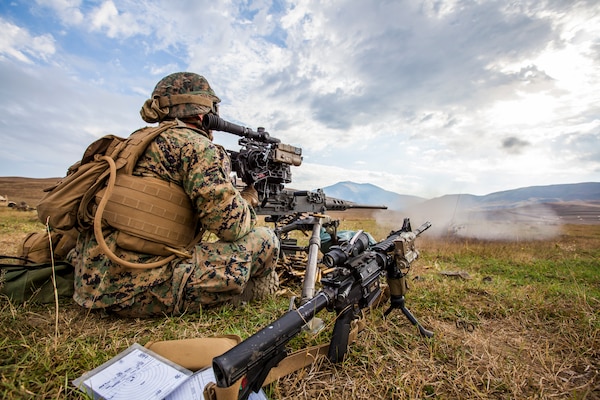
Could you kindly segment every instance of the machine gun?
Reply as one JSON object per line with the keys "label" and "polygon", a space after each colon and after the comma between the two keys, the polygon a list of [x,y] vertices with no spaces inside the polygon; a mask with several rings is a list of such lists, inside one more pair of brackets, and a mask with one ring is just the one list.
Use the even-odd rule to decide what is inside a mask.
{"label": "machine gun", "polygon": [[289,232],[296,230],[311,231],[308,248],[297,248],[295,241],[282,240],[281,248],[283,252],[306,251],[308,257],[301,298],[306,301],[314,296],[317,271],[317,258],[320,245],[321,227],[331,228],[333,232],[332,238],[335,243],[337,222],[325,215],[326,211],[344,211],[350,209],[387,209],[385,205],[366,205],[333,198],[328,198],[321,189],[314,191],[296,191],[285,188],[285,184],[291,183],[292,179],[291,166],[300,166],[302,162],[302,148],[281,143],[279,139],[273,137],[260,126],[256,131],[224,120],[214,114],[206,114],[202,122],[205,129],[228,132],[241,137],[238,142],[241,147],[239,151],[227,150],[232,162],[232,169],[247,186],[253,185],[258,192],[258,205],[255,209],[257,214],[267,216],[265,220],[274,223],[276,227],[275,231],[281,239],[287,239]]}
{"label": "machine gun", "polygon": [[213,130],[224,131],[241,137],[237,143],[242,147],[239,151],[227,150],[232,162],[232,169],[245,185],[253,185],[257,191],[259,202],[256,210],[259,215],[271,215],[275,221],[277,216],[289,215],[295,213],[323,213],[327,211],[344,211],[351,208],[384,209],[388,207],[375,205],[364,205],[333,198],[327,198],[322,190],[312,191],[297,191],[286,189],[284,185],[292,182],[291,166],[300,166],[302,162],[302,149],[288,144],[284,144],[278,139],[273,137],[260,126],[256,132],[249,128],[234,124],[212,114],[206,114],[203,119],[203,128]]}
{"label": "machine gun", "polygon": [[323,288],[313,298],[296,309],[287,311],[284,315],[222,355],[213,359],[213,368],[218,387],[229,387],[245,376],[245,384],[240,393],[240,399],[246,399],[252,390],[256,392],[260,389],[270,370],[287,356],[286,346],[289,341],[300,332],[303,326],[319,312],[326,308],[330,311],[335,311],[337,315],[328,352],[328,358],[333,362],[342,362],[346,354],[348,346],[351,322],[359,315],[361,309],[371,306],[381,295],[380,276],[386,274],[391,296],[391,306],[384,312],[385,317],[394,309],[399,308],[412,324],[417,326],[421,335],[425,337],[432,337],[433,333],[423,328],[417,320],[405,306],[405,295],[407,287],[405,278],[412,262],[418,258],[419,253],[415,246],[415,239],[431,225],[428,221],[413,232],[407,217],[401,229],[392,233],[384,240],[369,247],[367,235],[360,231],[347,243],[333,248],[324,256],[324,262],[333,270],[322,279]]}
{"label": "machine gun", "polygon": [[280,140],[271,136],[261,127],[255,130],[228,122],[213,114],[206,114],[203,119],[203,128],[228,132],[241,137],[238,142],[241,147],[240,152],[227,150],[232,161],[232,168],[236,173],[237,177],[247,185],[253,185],[257,191],[259,200],[259,209],[265,207],[270,200],[283,192],[284,184],[292,182],[291,166],[300,166],[302,161],[302,149],[288,144],[282,144]]}

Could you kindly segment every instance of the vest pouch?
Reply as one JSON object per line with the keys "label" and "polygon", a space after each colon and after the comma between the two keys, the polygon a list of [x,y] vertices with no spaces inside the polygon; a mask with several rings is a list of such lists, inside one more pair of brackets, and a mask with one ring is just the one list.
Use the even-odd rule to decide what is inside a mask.
{"label": "vest pouch", "polygon": [[116,236],[116,242],[117,246],[125,250],[134,251],[140,253],[159,256],[168,256],[174,253],[166,249],[164,244],[158,243],[128,234],[122,231],[119,231]]}
{"label": "vest pouch", "polygon": [[[69,251],[75,247],[78,233],[75,229],[66,232],[52,231],[49,238],[47,232],[33,232],[27,235],[21,244],[19,251],[19,257],[26,259],[34,263],[43,263],[52,262],[52,254],[55,260],[63,260]],[[53,249],[50,249],[50,240],[52,241]]]}
{"label": "vest pouch", "polygon": [[[133,247],[140,246],[146,250],[153,249],[154,253],[163,251],[151,244],[145,244],[132,238],[138,238],[175,248],[183,248],[187,246],[193,241],[196,232],[197,218],[191,206],[189,198],[183,189],[178,185],[155,178],[117,174],[114,187],[102,215],[102,222],[119,231],[119,236],[123,233],[119,247],[144,253],[145,251]],[[100,202],[105,193],[105,188],[96,194],[96,205]]]}

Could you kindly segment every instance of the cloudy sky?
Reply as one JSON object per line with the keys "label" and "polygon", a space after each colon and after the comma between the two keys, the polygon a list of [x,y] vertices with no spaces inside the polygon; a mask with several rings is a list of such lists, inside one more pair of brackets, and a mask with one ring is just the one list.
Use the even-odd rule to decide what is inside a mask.
{"label": "cloudy sky", "polygon": [[[465,193],[480,195],[527,186],[600,181],[600,3],[596,0],[499,1],[485,0],[113,0],[1,0],[0,11],[0,176],[61,177],[92,140],[108,133],[125,136],[144,125],[138,111],[160,78],[175,71],[192,71],[205,76],[221,98],[221,117],[255,129],[260,125],[283,142],[303,148],[304,160],[301,167],[293,167],[293,188],[314,189],[347,180],[373,184],[398,193],[426,197]],[[218,132],[217,141],[234,150],[238,138]]]}

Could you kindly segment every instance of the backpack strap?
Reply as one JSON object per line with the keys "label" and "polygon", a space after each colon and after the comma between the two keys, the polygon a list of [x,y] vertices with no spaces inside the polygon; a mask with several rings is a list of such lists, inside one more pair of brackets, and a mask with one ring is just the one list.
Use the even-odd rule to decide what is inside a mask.
{"label": "backpack strap", "polygon": [[[116,158],[114,157],[117,169],[121,170],[120,173],[124,173],[130,175],[132,174],[139,158],[145,151],[151,142],[160,134],[169,129],[176,127],[179,124],[177,120],[170,121],[161,123],[158,127],[150,128],[143,128],[135,132],[126,140],[126,144],[124,148],[120,150]],[[120,169],[126,167],[122,170]]]}

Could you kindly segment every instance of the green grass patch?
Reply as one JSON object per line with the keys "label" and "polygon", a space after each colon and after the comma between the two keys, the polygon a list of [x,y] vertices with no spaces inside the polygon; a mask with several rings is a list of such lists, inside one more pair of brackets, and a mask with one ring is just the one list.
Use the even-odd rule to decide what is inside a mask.
{"label": "green grass patch", "polygon": [[[412,267],[406,304],[423,325],[435,333],[434,339],[423,339],[398,309],[384,319],[385,304],[367,314],[367,327],[351,347],[345,362],[334,365],[324,358],[303,370],[280,379],[265,390],[272,399],[408,399],[421,398],[452,399],[459,398],[522,399],[526,398],[589,399],[600,398],[600,251],[600,226],[565,226],[560,237],[542,241],[500,242],[434,237],[426,233],[416,241],[422,257]],[[74,399],[85,398],[70,385],[72,380],[103,363],[135,343],[234,334],[246,338],[287,311],[289,292],[299,294],[299,288],[292,286],[287,294],[237,308],[228,305],[181,316],[144,319],[123,319],[81,309],[68,300],[60,302],[57,317],[54,305],[14,305],[0,298],[0,391],[2,399]],[[5,253],[16,250],[18,239],[29,231],[44,229],[28,212],[1,212],[0,217],[0,242],[5,243]],[[317,315],[325,320],[326,328],[318,334],[303,332],[289,343],[292,350],[329,341],[335,316],[325,311]],[[345,219],[339,229],[365,229],[381,240],[392,230],[373,221]],[[449,271],[463,275],[447,275]]]}

